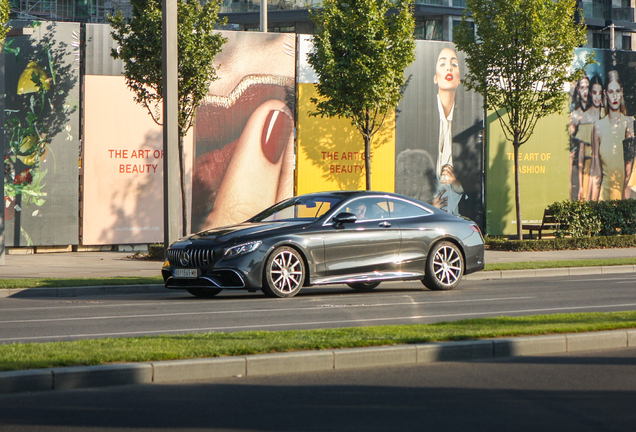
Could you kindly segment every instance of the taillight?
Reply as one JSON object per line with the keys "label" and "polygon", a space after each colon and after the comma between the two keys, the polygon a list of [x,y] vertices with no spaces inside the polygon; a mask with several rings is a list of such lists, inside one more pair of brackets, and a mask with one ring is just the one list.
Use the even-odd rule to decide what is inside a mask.
{"label": "taillight", "polygon": [[469,225],[472,230],[476,232],[483,238],[481,231],[478,226],[474,224],[471,224]]}

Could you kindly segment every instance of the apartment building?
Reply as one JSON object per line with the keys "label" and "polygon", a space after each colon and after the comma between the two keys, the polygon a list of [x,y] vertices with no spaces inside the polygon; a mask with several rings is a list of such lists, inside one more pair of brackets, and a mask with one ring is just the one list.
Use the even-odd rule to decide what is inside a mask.
{"label": "apartment building", "polygon": [[[579,0],[579,5],[588,28],[588,47],[599,48],[613,48],[627,50],[636,50],[636,21],[635,16],[636,0]],[[131,16],[130,0],[11,0],[11,18],[26,20],[34,19],[60,21],[89,22],[104,22],[107,15],[119,10],[126,16]],[[417,39],[448,41],[453,41],[453,29],[460,20],[466,6],[466,0],[415,0],[414,11],[416,22],[415,35]],[[310,34],[314,32],[314,26],[309,16],[309,9],[320,7],[321,0],[268,0],[268,31]],[[228,18],[228,29],[250,31],[259,31],[261,0],[223,0],[220,16]]]}

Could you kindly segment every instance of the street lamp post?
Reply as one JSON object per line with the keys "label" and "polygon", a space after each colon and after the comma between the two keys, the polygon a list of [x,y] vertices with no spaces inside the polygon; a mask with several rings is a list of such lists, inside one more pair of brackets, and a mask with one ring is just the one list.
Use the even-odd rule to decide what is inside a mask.
{"label": "street lamp post", "polygon": [[164,222],[164,255],[170,243],[179,238],[179,219],[181,203],[180,194],[178,144],[179,146],[178,123],[178,70],[177,19],[178,5],[177,0],[163,0],[162,7],[162,75],[164,93],[163,98],[163,162]]}

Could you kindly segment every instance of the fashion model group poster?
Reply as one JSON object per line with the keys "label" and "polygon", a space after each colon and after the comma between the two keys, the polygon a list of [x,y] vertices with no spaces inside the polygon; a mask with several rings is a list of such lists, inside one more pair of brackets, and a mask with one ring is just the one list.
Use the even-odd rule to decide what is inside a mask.
{"label": "fashion model group poster", "polygon": [[636,173],[634,169],[634,159],[636,152],[634,141],[634,116],[636,112],[636,54],[628,51],[594,50],[582,48],[576,51],[575,65],[591,51],[595,51],[595,63],[586,68],[584,76],[570,87],[570,122],[569,126],[570,140],[570,174],[569,195],[571,200],[610,200],[636,198]]}
{"label": "fashion model group poster", "polygon": [[407,80],[403,99],[396,111],[396,146],[395,191],[424,201],[455,215],[465,216],[482,225],[483,221],[482,181],[483,165],[482,137],[483,121],[482,98],[476,93],[466,91],[461,82],[465,68],[464,55],[456,50],[453,44],[424,41],[416,41],[416,61],[404,72]]}

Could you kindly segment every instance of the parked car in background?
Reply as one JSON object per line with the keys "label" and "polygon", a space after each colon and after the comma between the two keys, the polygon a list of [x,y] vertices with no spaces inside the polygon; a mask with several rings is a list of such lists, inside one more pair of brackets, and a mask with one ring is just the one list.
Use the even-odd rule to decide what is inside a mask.
{"label": "parked car in background", "polygon": [[212,297],[224,289],[261,290],[270,297],[293,297],[305,286],[345,284],[357,291],[371,291],[383,281],[420,280],[428,288],[434,290],[449,290],[457,287],[463,275],[484,269],[484,241],[478,226],[470,220],[454,216],[419,201],[398,194],[364,191],[338,191],[297,196],[276,204],[241,224],[216,228],[190,235],[170,245],[162,272],[166,288],[183,289],[198,297]]}

